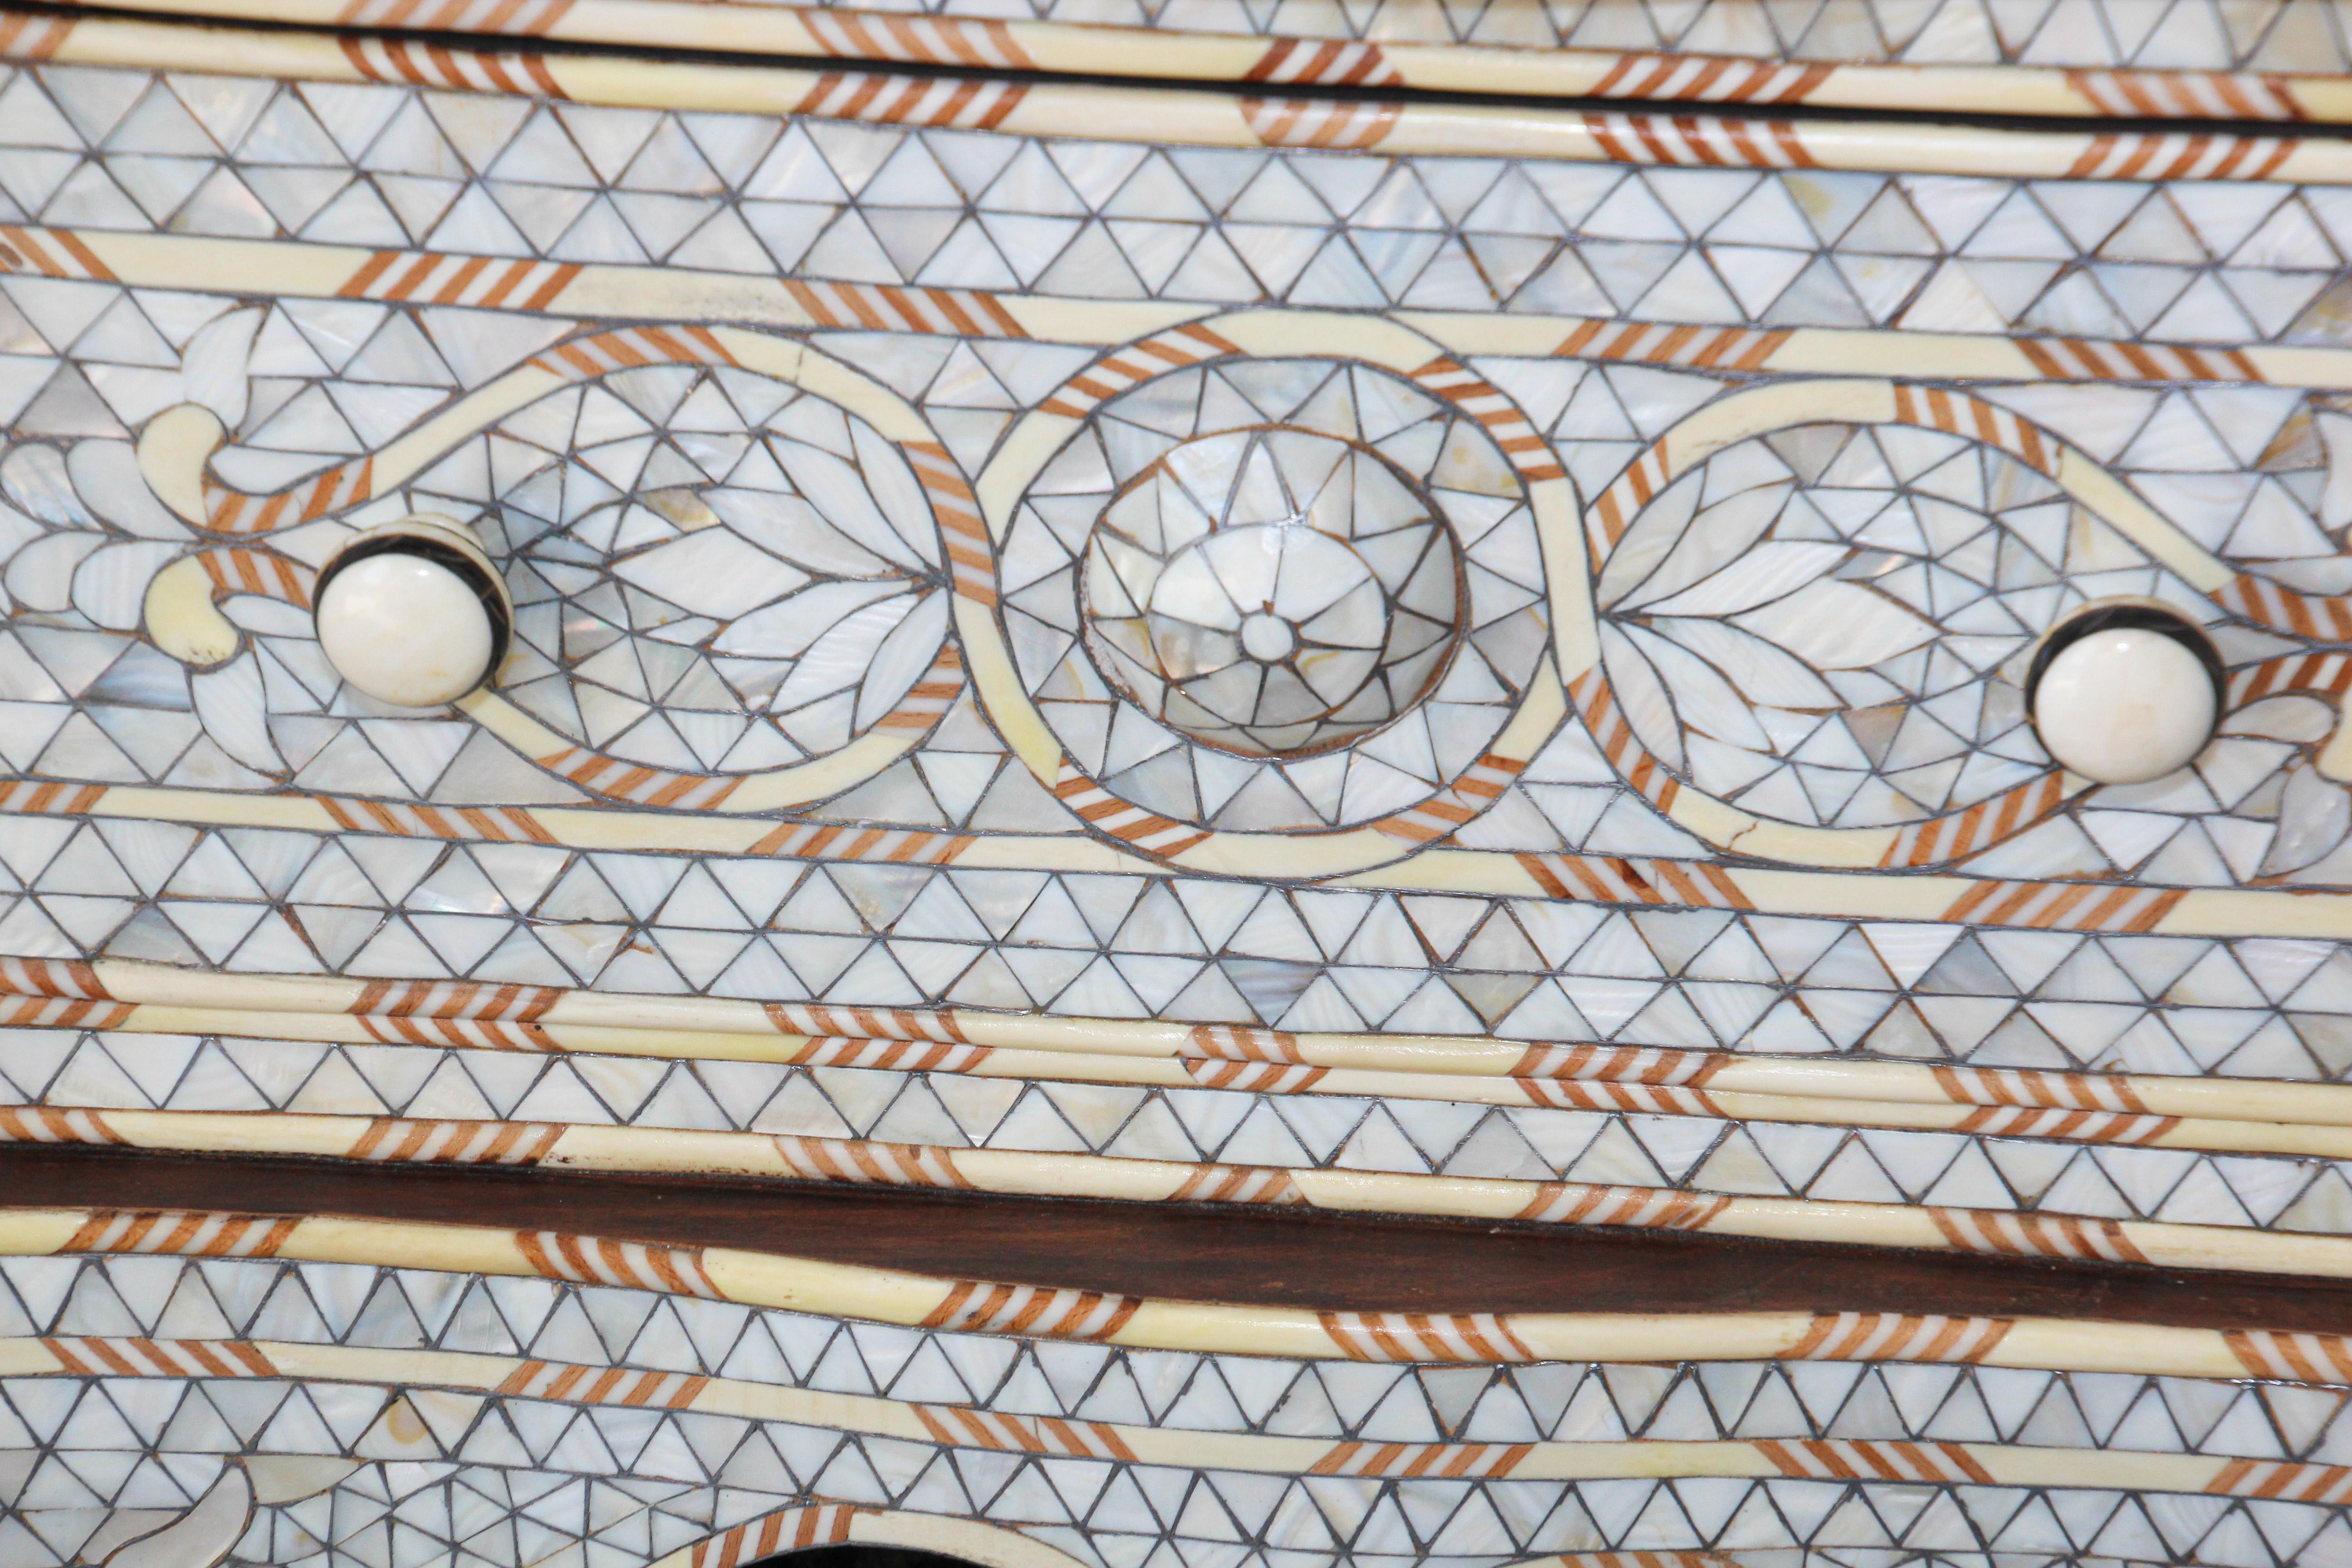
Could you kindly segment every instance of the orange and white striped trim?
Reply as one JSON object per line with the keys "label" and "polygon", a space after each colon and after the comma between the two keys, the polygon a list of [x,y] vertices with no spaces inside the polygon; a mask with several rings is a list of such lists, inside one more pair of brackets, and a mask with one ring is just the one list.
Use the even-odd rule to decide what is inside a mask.
{"label": "orange and white striped trim", "polygon": [[1197,1166],[1165,1201],[1180,1203],[1225,1203],[1280,1205],[1306,1205],[1308,1201],[1286,1168],[1206,1164]]}
{"label": "orange and white striped trim", "polygon": [[1549,897],[1624,904],[1723,908],[1748,910],[1755,907],[1724,868],[1712,863],[1615,857],[1578,856],[1554,852],[1520,852],[1513,858]]}
{"label": "orange and white striped trim", "polygon": [[2210,1494],[2267,1499],[2307,1504],[2337,1505],[2352,1501],[2352,1468],[2308,1463],[2240,1458],[2231,1460],[2203,1489]]}
{"label": "orange and white striped trim", "polygon": [[1756,1441],[1752,1446],[1786,1478],[1843,1480],[1877,1480],[1948,1485],[1962,1483],[1994,1484],[1994,1478],[1962,1444],[1891,1440],[1801,1439]]}
{"label": "orange and white striped trim", "polygon": [[101,1111],[86,1108],[65,1108],[28,1105],[0,1106],[0,1142],[118,1145],[125,1142],[106,1121]]}
{"label": "orange and white striped trim", "polygon": [[1403,811],[1370,824],[1379,833],[1412,845],[1428,845],[1448,836],[1494,805],[1527,766],[1528,759],[1490,752],[1482,755],[1454,781],[1430,797]]}
{"label": "orange and white striped trim", "polygon": [[1204,1060],[1187,1058],[1181,1063],[1190,1077],[1202,1087],[1259,1093],[1294,1093],[1308,1091],[1328,1076],[1331,1069],[1320,1067]]}
{"label": "orange and white striped trim", "polygon": [[526,1122],[418,1120],[387,1117],[373,1119],[365,1133],[346,1152],[349,1158],[383,1163],[427,1163],[534,1165],[546,1156],[567,1129],[562,1124]]}
{"label": "orange and white striped trim", "polygon": [[2019,1107],[1978,1109],[1959,1122],[1955,1131],[1990,1137],[2028,1137],[2137,1146],[2158,1142],[2180,1124],[2179,1117]]}
{"label": "orange and white striped trim", "polygon": [[1670,469],[1665,444],[1660,440],[1644,448],[1591,504],[1586,514],[1586,533],[1596,572],[1603,563],[1643,508],[1683,470]]}
{"label": "orange and white striped trim", "polygon": [[1121,347],[1090,364],[1038,405],[1043,412],[1082,420],[1107,401],[1158,375],[1218,358],[1241,355],[1244,351],[1207,326],[1198,323],[1188,323]]}
{"label": "orange and white striped trim", "polygon": [[1772,354],[1791,337],[1791,331],[1623,321],[1589,319],[1579,321],[1551,352],[1554,356],[1611,362],[1652,363],[1749,372],[1765,370]]}
{"label": "orange and white striped trim", "polygon": [[351,0],[335,19],[341,26],[463,32],[492,32],[511,36],[546,36],[571,9],[573,0]]}
{"label": "orange and white striped trim", "polygon": [[1053,789],[1054,795],[1087,825],[1139,852],[1162,858],[1172,858],[1209,837],[1208,831],[1160,815],[1111,795],[1065,756]]}
{"label": "orange and white striped trim", "polygon": [[614,1286],[719,1300],[723,1298],[703,1268],[700,1248],[614,1240],[546,1231],[515,1233],[515,1242],[534,1271],[543,1277],[582,1284]]}
{"label": "orange and white striped trim", "polygon": [[1679,780],[1642,742],[1623,713],[1601,665],[1596,663],[1568,684],[1569,698],[1606,760],[1634,789],[1663,812],[1669,811],[1682,786]]}
{"label": "orange and white striped trim", "polygon": [[747,1522],[694,1544],[688,1559],[688,1568],[738,1568],[770,1556],[848,1542],[856,1515],[874,1511],[847,1504],[828,1502],[786,1510]]}
{"label": "orange and white striped trim", "polygon": [[1879,862],[1885,868],[1920,868],[1956,859],[2003,840],[2059,809],[2067,799],[2064,774],[2054,767],[2033,779],[1963,809],[1902,826]]}
{"label": "orange and white striped trim", "polygon": [[594,794],[637,805],[686,810],[719,809],[744,781],[744,775],[699,775],[648,767],[580,747],[568,747],[533,759],[539,765]]}
{"label": "orange and white striped trim", "polygon": [[869,1008],[812,1003],[771,1002],[763,1005],[764,1015],[780,1033],[814,1037],[852,1036],[876,1040],[963,1044],[964,1037],[952,1012],[898,1008]]}
{"label": "orange and white striped trim", "polygon": [[1566,474],[1551,447],[1513,399],[1475,372],[1448,356],[1440,355],[1411,373],[1409,379],[1449,403],[1483,427],[1501,449],[1523,479],[1530,483],[1562,478]]}
{"label": "orange and white striped trim", "polygon": [[2101,114],[2120,118],[2300,121],[2306,117],[2284,79],[2277,77],[2242,72],[2069,69],[2064,79]]}
{"label": "orange and white striped trim", "polygon": [[1028,92],[1026,85],[1013,81],[829,71],[823,74],[789,112],[795,115],[855,120],[933,129],[992,130],[1013,112]]}
{"label": "orange and white striped trim", "polygon": [[339,39],[345,58],[362,78],[375,82],[428,88],[562,99],[568,97],[551,71],[543,56],[531,53],[455,49],[431,43],[375,35],[346,34]]}
{"label": "orange and white striped trim", "polygon": [[1140,1298],[1085,1289],[1008,1285],[959,1279],[944,1300],[922,1320],[921,1327],[975,1332],[1103,1341],[1117,1332],[1143,1303]]}
{"label": "orange and white striped trim", "polygon": [[2169,181],[2265,180],[2274,174],[2294,149],[2294,141],[2280,136],[2245,136],[2197,132],[2098,133],[2070,167],[2065,177],[2075,179]]}
{"label": "orange and white striped trim", "polygon": [[1136,1455],[1116,1427],[1105,1423],[1045,1416],[1027,1416],[963,1406],[916,1405],[909,1406],[929,1433],[942,1445],[1003,1451],[1132,1461]]}
{"label": "orange and white striped trim", "polygon": [[158,1340],[140,1337],[81,1336],[45,1338],[39,1342],[72,1374],[87,1376],[155,1376],[201,1378],[278,1377],[281,1373],[258,1346],[240,1341]]}
{"label": "orange and white striped trim", "polygon": [[2179,1117],[2152,1114],[2126,1079],[2116,1076],[2011,1068],[1986,1068],[1938,1066],[1932,1070],[1937,1085],[1954,1103],[1981,1106],[1959,1124],[1958,1131],[1990,1136],[2034,1137],[2126,1144],[2147,1144],[2161,1139],[2179,1124]]}
{"label": "orange and white striped trim", "polygon": [[2056,439],[2042,433],[2038,426],[2011,411],[1979,398],[1941,388],[1897,382],[1895,385],[1895,423],[1935,429],[1997,447],[2047,476],[2057,473],[2063,447]]}
{"label": "orange and white striped trim", "polygon": [[844,1037],[813,1037],[788,1058],[791,1065],[858,1068],[911,1072],[939,1071],[958,1073],[974,1071],[990,1058],[993,1051],[984,1047]]}
{"label": "orange and white striped trim", "polygon": [[[958,463],[944,447],[933,442],[907,441],[900,447],[930,506],[957,595],[993,608],[997,601],[997,579],[993,546],[975,494]],[[941,656],[951,660],[957,658],[950,645]],[[955,665],[960,683],[961,662]]]}
{"label": "orange and white striped trim", "polygon": [[1310,1475],[1452,1479],[1497,1479],[1507,1478],[1535,1450],[1533,1444],[1463,1443],[1450,1444],[1350,1442],[1337,1445],[1308,1469]]}
{"label": "orange and white striped trim", "polygon": [[1528,1362],[1541,1359],[1512,1332],[1507,1317],[1492,1313],[1431,1314],[1410,1312],[1325,1311],[1317,1315],[1332,1341],[1349,1360],[1381,1363],[1476,1363]]}
{"label": "orange and white striped trim", "polygon": [[[2230,675],[2227,703],[2232,709],[2269,696],[2290,692],[2342,699],[2352,687],[2352,656],[2336,651],[2287,656],[2241,668]],[[2315,601],[2319,605],[2333,607],[2334,601]]]}
{"label": "orange and white striped trim", "polygon": [[935,833],[919,829],[900,829],[786,822],[779,826],[755,842],[745,853],[756,857],[943,866],[958,860],[977,840],[973,836]]}
{"label": "orange and white striped trim", "polygon": [[2076,1109],[2121,1113],[2146,1113],[2147,1107],[2127,1079],[2115,1075],[2025,1068],[1938,1066],[1931,1069],[1937,1085],[1954,1103],[1990,1106]]}
{"label": "orange and white striped trim", "polygon": [[112,999],[92,963],[83,961],[8,955],[0,957],[0,994],[98,1001]]}
{"label": "orange and white striped trim", "polygon": [[58,997],[20,996],[0,1004],[0,1029],[111,1029],[130,1019],[132,1009],[116,1002],[69,1002]]}
{"label": "orange and white striped trim", "polygon": [[2250,1374],[2258,1378],[2297,1383],[2341,1384],[2352,1381],[2352,1339],[2337,1334],[2263,1331],[2228,1331],[2224,1337],[2231,1352]]}
{"label": "orange and white striped trim", "polygon": [[68,17],[40,16],[19,13],[0,13],[0,58],[34,63],[52,58],[68,38],[76,25]]}
{"label": "orange and white striped trim", "polygon": [[[113,281],[117,277],[80,238],[69,230],[0,225],[0,271],[37,274],[46,278],[79,280]],[[15,21],[19,18],[0,16],[0,20]]]}
{"label": "orange and white striped trim", "polygon": [[378,980],[368,982],[348,1010],[353,1014],[395,1017],[434,1017],[529,1022],[539,1019],[569,993],[562,988],[511,983],[485,982]]}
{"label": "orange and white striped trim", "polygon": [[2017,882],[1988,880],[1973,884],[1941,915],[1944,921],[2041,929],[2138,933],[2152,931],[2186,895],[2184,890],[2083,882]]}
{"label": "orange and white striped trim", "polygon": [[[108,786],[26,780],[0,781],[0,812],[15,814],[84,815],[94,809],[106,794]],[[22,963],[47,963],[53,961],[0,958],[0,974],[6,964]]]}
{"label": "orange and white striped trim", "polygon": [[218,533],[257,534],[317,520],[373,499],[373,456],[370,455],[325,470],[280,491],[265,495],[236,490],[218,481],[207,468],[201,480],[206,528]]}
{"label": "orange and white striped trim", "polygon": [[75,1253],[170,1255],[194,1257],[265,1258],[274,1257],[299,1222],[293,1218],[201,1211],[131,1210],[97,1209],[58,1250]]}
{"label": "orange and white striped trim", "polygon": [[2303,637],[2336,640],[2352,639],[2352,600],[2306,595],[2269,579],[2242,573],[2210,596],[2222,607],[2258,625],[2293,632]]}
{"label": "orange and white striped trim", "polygon": [[2013,342],[2047,380],[2090,380],[2168,383],[2173,382],[2263,383],[2267,379],[2251,358],[2240,350],[2148,343],[2126,341],[2050,337],[2019,337]]}
{"label": "orange and white striped trim", "polygon": [[1705,1230],[1731,1205],[1729,1197],[1669,1189],[1549,1182],[1535,1184],[1536,1191],[1515,1217],[1522,1222],[1696,1231]]}
{"label": "orange and white striped trim", "polygon": [[1593,98],[1749,104],[1773,106],[1799,103],[1832,75],[1833,68],[1824,63],[1802,63],[1697,55],[1634,53],[1623,55],[1584,95]]}
{"label": "orange and white striped trim", "polygon": [[993,18],[963,18],[946,16],[860,11],[820,6],[799,10],[797,16],[819,48],[829,57],[1000,70],[1031,70],[1036,64],[1004,21]]}
{"label": "orange and white striped trim", "polygon": [[1242,99],[1239,106],[1245,124],[1263,145],[1279,148],[1307,148],[1329,151],[1367,151],[1381,143],[1394,128],[1403,112],[1402,104],[1338,99],[1262,98],[1254,96]]}
{"label": "orange and white striped trim", "polygon": [[213,584],[215,597],[233,594],[250,594],[273,599],[310,609],[318,575],[314,568],[274,551],[239,546],[205,548],[195,552],[194,557]]}
{"label": "orange and white striped trim", "polygon": [[499,806],[478,807],[445,806],[318,795],[310,797],[343,829],[406,837],[432,837],[455,840],[556,845],[559,841],[528,807]]}
{"label": "orange and white striped trim", "polygon": [[562,1049],[541,1026],[489,1020],[387,1018],[363,1015],[359,1022],[370,1037],[381,1043],[540,1053],[552,1053]]}
{"label": "orange and white striped trim", "polygon": [[2106,1262],[2146,1263],[2148,1259],[2118,1222],[2110,1218],[2055,1214],[1931,1207],[1924,1211],[1953,1247],[1961,1251],[2011,1257],[2042,1257]]}
{"label": "orange and white striped trim", "polygon": [[688,1409],[711,1380],[708,1377],[670,1371],[646,1371],[527,1360],[496,1387],[495,1393],[508,1397],[655,1409]]}
{"label": "orange and white striped trim", "polygon": [[390,250],[375,252],[336,292],[338,298],[534,311],[549,310],[583,269],[580,264],[472,256]]}
{"label": "orange and white striped trim", "polygon": [[1817,1316],[1802,1341],[1781,1353],[1781,1360],[1892,1361],[1979,1363],[2014,1327],[2012,1320],[1848,1311]]}
{"label": "orange and white striped trim", "polygon": [[549,1052],[560,1049],[538,1021],[566,993],[551,987],[452,981],[370,982],[350,1008],[372,1037],[385,1043]]}
{"label": "orange and white striped trim", "polygon": [[1356,39],[1283,37],[1271,40],[1263,55],[1240,76],[1241,81],[1278,86],[1323,86],[1386,87],[1403,85],[1404,79],[1376,42]]}
{"label": "orange and white striped trim", "polygon": [[1610,161],[1634,164],[1745,168],[1811,168],[1819,164],[1802,143],[1798,126],[1788,121],[1718,119],[1711,116],[1587,110],[1581,118],[1587,132]]}
{"label": "orange and white striped trim", "polygon": [[662,363],[697,363],[733,366],[739,362],[709,328],[690,323],[659,326],[637,326],[595,332],[569,340],[533,356],[529,364],[570,380],[590,379],[621,370]]}
{"label": "orange and white striped trim", "polygon": [[1692,1115],[1721,1118],[1727,1114],[1711,1099],[1699,1091],[1643,1084],[1591,1083],[1535,1078],[1515,1079],[1531,1104],[1551,1109],[1581,1110],[1643,1114]]}
{"label": "orange and white striped trim", "polygon": [[[76,958],[0,958],[0,995],[16,998],[0,1010],[0,1025],[12,1028],[111,1029],[131,1016],[131,1009],[109,998],[94,967]],[[11,795],[34,797],[17,810],[57,813],[89,810],[106,791],[62,784],[18,785],[0,790],[0,806],[5,806]]]}
{"label": "orange and white striped trim", "polygon": [[802,1180],[967,1190],[973,1185],[957,1168],[951,1150],[935,1145],[904,1144],[857,1140],[837,1140],[779,1133],[771,1139],[792,1175]]}
{"label": "orange and white striped trim", "polygon": [[995,294],[986,291],[786,278],[782,282],[818,328],[905,331],[961,337],[1024,339],[1030,335]]}
{"label": "orange and white striped trim", "polygon": [[1736,1058],[1730,1053],[1584,1043],[1569,1044],[1531,1042],[1509,1074],[1514,1077],[1698,1088]]}
{"label": "orange and white striped trim", "polygon": [[1297,1035],[1286,1031],[1250,1026],[1208,1024],[1193,1026],[1180,1048],[1181,1055],[1212,1060],[1244,1062],[1297,1063],[1302,1061]]}

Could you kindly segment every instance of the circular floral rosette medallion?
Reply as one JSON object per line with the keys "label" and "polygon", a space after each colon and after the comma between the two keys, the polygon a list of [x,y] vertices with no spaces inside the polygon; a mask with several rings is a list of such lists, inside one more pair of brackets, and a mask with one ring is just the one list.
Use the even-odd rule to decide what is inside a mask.
{"label": "circular floral rosette medallion", "polygon": [[515,646],[501,674],[499,695],[569,742],[574,754],[541,760],[593,788],[638,770],[693,780],[677,804],[722,804],[751,779],[840,754],[864,736],[927,731],[957,681],[939,534],[908,454],[856,411],[785,381],[727,366],[652,365],[620,371],[526,408],[488,432],[505,468],[495,510],[482,523],[500,552],[516,607]]}
{"label": "circular floral rosette medallion", "polygon": [[[247,494],[221,482],[208,466],[223,435],[216,418],[192,405],[159,417],[142,442],[142,472],[184,517],[215,534],[253,537],[397,492],[424,510],[467,519],[502,570],[515,609],[512,646],[494,682],[456,704],[509,745],[593,795],[644,805],[747,813],[808,804],[862,783],[919,743],[963,689],[963,667],[949,631],[954,565],[947,541],[979,531],[971,488],[915,408],[879,384],[793,341],[729,328],[623,328],[569,339],[478,390],[421,433],[269,495]],[[147,618],[178,656],[207,664],[235,650],[237,636],[209,606],[218,594],[258,592],[308,606],[311,572],[257,540],[199,551],[150,589]]]}
{"label": "circular floral rosette medallion", "polygon": [[1943,863],[2003,841],[2047,816],[2088,784],[2053,765],[2029,725],[2021,689],[2005,670],[2054,621],[2089,598],[2157,596],[2195,609],[2200,591],[2171,568],[2200,553],[2070,447],[2014,413],[1965,395],[1882,382],[1823,382],[1733,393],[1671,429],[1597,498],[1585,521],[1595,570],[1601,663],[1569,674],[1572,699],[1612,760],[1637,788],[1700,836],[1755,854],[1813,863],[1909,867]]}
{"label": "circular floral rosette medallion", "polygon": [[1547,523],[1572,527],[1573,502],[1547,447],[1494,387],[1402,330],[1336,331],[1328,319],[1269,313],[1193,326],[1115,353],[1048,400],[982,480],[994,541],[1007,679],[981,686],[992,711],[1019,710],[1006,728],[1041,778],[1096,826],[1139,850],[1211,869],[1250,845],[1259,875],[1391,859],[1464,824],[1494,800],[1564,711],[1550,658],[1553,619],[1545,557]]}

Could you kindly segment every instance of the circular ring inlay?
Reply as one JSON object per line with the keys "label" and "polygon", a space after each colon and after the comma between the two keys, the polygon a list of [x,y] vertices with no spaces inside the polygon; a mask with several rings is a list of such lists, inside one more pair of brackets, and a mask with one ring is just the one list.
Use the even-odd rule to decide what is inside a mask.
{"label": "circular ring inlay", "polygon": [[1338,356],[1301,355],[1173,367],[1100,404],[1028,480],[1001,538],[998,563],[1006,642],[1022,688],[1076,773],[1121,802],[1204,831],[1276,832],[1363,826],[1416,808],[1476,767],[1529,695],[1552,635],[1540,543],[1528,483],[1481,420],[1404,372]]}

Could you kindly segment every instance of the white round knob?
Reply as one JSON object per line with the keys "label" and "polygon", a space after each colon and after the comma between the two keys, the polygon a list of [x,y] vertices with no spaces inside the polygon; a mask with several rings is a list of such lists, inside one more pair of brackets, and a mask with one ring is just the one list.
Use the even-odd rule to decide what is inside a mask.
{"label": "white round knob", "polygon": [[2188,639],[2199,635],[2182,620],[2179,636],[2153,622],[2163,612],[2149,611],[2084,628],[2071,637],[2063,626],[2038,668],[2030,694],[2033,723],[2047,752],[2071,771],[2102,784],[2126,784],[2154,780],[2189,764],[2214,733],[2220,698],[2213,667]]}
{"label": "white round knob", "polygon": [[454,700],[488,680],[502,648],[506,628],[495,581],[475,550],[453,547],[437,528],[415,534],[365,536],[328,568],[314,612],[322,652],[346,682],[381,701],[404,707],[434,707]]}

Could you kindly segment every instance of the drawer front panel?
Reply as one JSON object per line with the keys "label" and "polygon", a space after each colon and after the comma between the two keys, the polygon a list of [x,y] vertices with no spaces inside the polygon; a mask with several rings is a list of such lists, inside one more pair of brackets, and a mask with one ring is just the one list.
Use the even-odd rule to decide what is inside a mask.
{"label": "drawer front panel", "polygon": [[[887,76],[48,16],[11,18],[0,104],[0,1467],[24,1455],[0,1562],[747,1562],[798,1544],[898,1544],[1005,1563],[1348,1556],[1757,1565],[1835,1549],[1883,1559],[2321,1562],[2344,1539],[2347,1039],[2348,353],[2343,144],[2273,132],[1774,121],[1105,88],[983,73]],[[512,604],[497,678],[445,707],[395,708],[342,680],[312,617],[354,539],[417,514],[469,530]],[[2104,786],[2053,762],[2025,700],[2044,634],[2102,600],[2178,617],[2221,667],[2218,731],[2187,767]],[[856,1219],[779,1231],[823,1186]]]}

